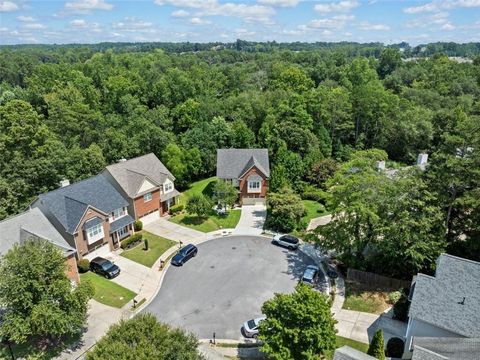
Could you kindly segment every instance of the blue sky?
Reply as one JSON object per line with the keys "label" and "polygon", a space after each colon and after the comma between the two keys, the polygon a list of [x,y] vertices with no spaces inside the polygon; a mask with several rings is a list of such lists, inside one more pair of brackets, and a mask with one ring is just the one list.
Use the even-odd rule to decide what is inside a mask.
{"label": "blue sky", "polygon": [[480,0],[398,0],[319,0],[315,1],[293,0],[148,0],[130,1],[98,0],[68,0],[64,1],[48,0],[0,0],[0,44],[39,43],[93,43],[107,41],[156,41],[177,42],[181,41],[200,42],[221,41],[226,42],[238,39],[261,41],[275,40],[280,42],[303,41],[346,41],[395,43],[406,41],[414,45],[421,43],[440,41],[452,41],[461,42],[480,41]]}

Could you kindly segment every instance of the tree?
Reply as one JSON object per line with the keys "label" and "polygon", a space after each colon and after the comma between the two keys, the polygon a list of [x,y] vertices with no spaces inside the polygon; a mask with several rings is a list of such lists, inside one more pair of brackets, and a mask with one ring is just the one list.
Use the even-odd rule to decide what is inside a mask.
{"label": "tree", "polygon": [[297,228],[300,224],[300,220],[306,213],[306,209],[299,196],[295,194],[292,190],[285,189],[280,193],[270,193],[267,199],[268,212],[267,219],[267,226],[268,226],[276,230],[288,232]]}
{"label": "tree", "polygon": [[336,322],[333,318],[330,308],[330,301],[327,296],[312,289],[303,283],[299,283],[292,294],[275,294],[274,298],[265,302],[262,307],[262,312],[266,315],[266,319],[260,323],[259,332],[259,339],[264,342],[260,350],[270,358],[277,360],[303,360],[318,359],[318,355],[330,353],[335,347],[336,339],[334,326]]}
{"label": "tree", "polygon": [[397,358],[401,358],[403,355],[405,343],[404,342],[401,338],[395,337],[393,337],[388,340],[386,350],[387,356]]}
{"label": "tree", "polygon": [[338,168],[338,164],[332,159],[323,159],[318,162],[314,163],[309,172],[307,176],[308,181],[315,185],[325,189],[325,182],[332,177]]}
{"label": "tree", "polygon": [[198,342],[197,338],[192,334],[180,329],[175,329],[166,324],[158,322],[153,314],[140,314],[129,320],[122,320],[117,324],[112,325],[104,337],[98,342],[93,350],[87,353],[86,360],[101,360],[105,359],[128,360],[132,359],[145,360],[153,359],[166,360],[174,359],[197,360],[203,360],[204,358],[197,350]]}
{"label": "tree", "polygon": [[368,349],[367,354],[373,356],[378,359],[380,360],[384,360],[386,358],[385,357],[383,331],[380,329],[375,332],[375,333],[371,342]]}
{"label": "tree", "polygon": [[386,76],[390,74],[398,67],[402,64],[401,53],[397,49],[389,48],[383,50],[380,56],[378,68],[378,72],[381,78],[385,78]]}
{"label": "tree", "polygon": [[196,215],[199,219],[207,216],[212,210],[212,205],[210,201],[204,195],[200,194],[194,194],[187,200],[186,209],[187,213]]}
{"label": "tree", "polygon": [[227,206],[233,206],[238,198],[238,192],[236,188],[227,182],[221,180],[217,180],[214,186],[213,193],[213,200],[227,208]]}
{"label": "tree", "polygon": [[1,336],[17,343],[24,343],[28,340],[50,338],[57,339],[63,336],[79,333],[85,325],[88,300],[93,296],[94,290],[93,285],[87,281],[80,283],[74,290],[65,273],[66,267],[61,251],[49,242],[38,238],[28,239],[23,245],[16,244],[0,259],[0,302],[6,311],[0,329]]}

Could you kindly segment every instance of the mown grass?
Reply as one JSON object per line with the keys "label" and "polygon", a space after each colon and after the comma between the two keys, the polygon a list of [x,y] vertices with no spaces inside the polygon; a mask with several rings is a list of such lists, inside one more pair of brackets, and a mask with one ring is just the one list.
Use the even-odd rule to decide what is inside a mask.
{"label": "mown grass", "polygon": [[138,294],[117,284],[111,280],[106,279],[92,272],[88,272],[86,273],[80,274],[81,281],[87,280],[91,281],[95,288],[95,292],[94,299],[98,302],[112,307],[121,308],[130,301]]}
{"label": "mown grass", "polygon": [[145,250],[144,242],[142,242],[135,247],[131,249],[122,252],[120,255],[124,257],[148,267],[152,267],[161,255],[167,250],[175,244],[175,242],[161,237],[146,231],[141,231],[143,238],[148,240],[148,250]]}
{"label": "mown grass", "polygon": [[185,226],[199,231],[206,232],[206,233],[220,229],[235,228],[240,218],[241,210],[229,210],[227,216],[220,216],[213,212],[209,216],[205,218],[199,218],[195,216],[184,213],[175,216],[170,218],[169,220],[177,224]]}

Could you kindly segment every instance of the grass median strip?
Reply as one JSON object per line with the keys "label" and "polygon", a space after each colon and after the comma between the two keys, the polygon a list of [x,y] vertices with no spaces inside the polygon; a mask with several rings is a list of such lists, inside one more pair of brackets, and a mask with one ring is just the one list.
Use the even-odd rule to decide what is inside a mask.
{"label": "grass median strip", "polygon": [[88,272],[80,275],[81,281],[89,280],[94,284],[95,290],[94,300],[105,305],[114,307],[118,308],[122,308],[125,304],[132,300],[137,294],[136,293],[117,284],[111,280],[106,279],[92,272]]}
{"label": "grass median strip", "polygon": [[167,250],[171,247],[175,245],[175,242],[161,237],[145,231],[142,231],[143,238],[148,240],[148,250],[144,250],[144,243],[143,241],[135,247],[129,250],[123,251],[120,255],[124,257],[148,267],[152,267],[159,257]]}

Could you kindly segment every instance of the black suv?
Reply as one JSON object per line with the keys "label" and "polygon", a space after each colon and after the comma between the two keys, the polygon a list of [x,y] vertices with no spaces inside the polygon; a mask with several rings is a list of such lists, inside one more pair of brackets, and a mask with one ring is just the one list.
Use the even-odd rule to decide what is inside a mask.
{"label": "black suv", "polygon": [[90,261],[90,269],[91,271],[103,276],[108,279],[112,279],[120,274],[120,268],[116,265],[114,264],[110,261],[101,257],[97,257]]}
{"label": "black suv", "polygon": [[184,247],[180,249],[176,255],[172,258],[171,263],[176,266],[181,266],[192,257],[196,256],[196,255],[198,251],[197,247],[192,244],[189,244]]}

